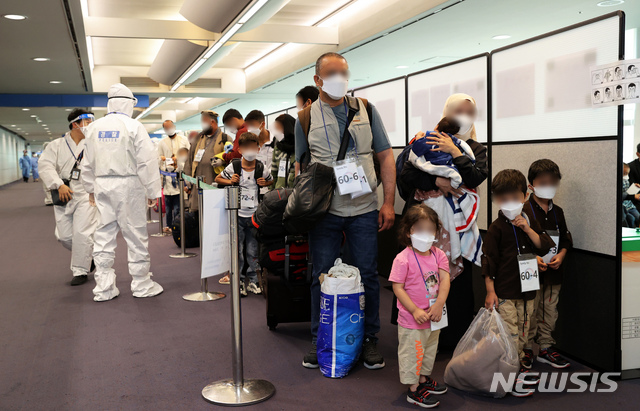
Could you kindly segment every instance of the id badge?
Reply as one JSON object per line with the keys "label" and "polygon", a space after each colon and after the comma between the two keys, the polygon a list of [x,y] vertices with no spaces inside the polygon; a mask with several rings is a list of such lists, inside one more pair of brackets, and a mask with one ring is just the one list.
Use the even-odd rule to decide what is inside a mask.
{"label": "id badge", "polygon": [[362,190],[356,162],[352,159],[346,159],[334,163],[333,167],[335,176],[337,181],[337,187],[340,195],[344,195],[359,192]]}
{"label": "id badge", "polygon": [[555,255],[557,255],[558,251],[559,240],[560,236],[559,235],[559,231],[555,230],[546,230],[547,233],[551,238],[555,245],[550,250],[546,255],[542,257],[544,262],[548,264]]}
{"label": "id badge", "polygon": [[168,167],[173,165],[174,163],[172,159],[171,158],[167,158],[165,161],[165,165]]}
{"label": "id badge", "polygon": [[523,254],[518,256],[518,260],[521,285],[521,292],[535,291],[540,289],[540,285],[537,259],[535,255],[531,254]]}
{"label": "id badge", "polygon": [[251,209],[256,207],[256,194],[254,190],[250,190],[242,188],[240,196],[241,200],[241,208],[244,209]]}
{"label": "id badge", "polygon": [[[446,303],[443,306],[442,311],[442,315],[441,320],[437,322],[431,321],[431,331],[434,331],[439,330],[448,326],[447,308]],[[430,307],[434,305],[437,300],[437,298],[431,298],[433,299],[429,299],[429,305]]]}
{"label": "id badge", "polygon": [[282,177],[286,177],[287,160],[285,159],[281,160],[280,160],[277,177],[279,178]]}
{"label": "id badge", "polygon": [[194,160],[194,161],[199,162],[202,160],[205,150],[206,149],[199,149],[195,155]]}
{"label": "id badge", "polygon": [[71,170],[70,180],[79,180],[81,171],[79,168],[75,167]]}
{"label": "id badge", "polygon": [[361,190],[360,192],[352,193],[350,198],[354,199],[361,196],[365,194],[371,193],[372,191],[365,173],[363,167],[359,164],[357,168],[361,184]]}

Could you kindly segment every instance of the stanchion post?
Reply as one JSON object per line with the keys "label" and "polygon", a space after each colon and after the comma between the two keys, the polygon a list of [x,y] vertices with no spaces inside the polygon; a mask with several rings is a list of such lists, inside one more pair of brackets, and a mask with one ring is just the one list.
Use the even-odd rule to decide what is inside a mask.
{"label": "stanchion post", "polygon": [[153,223],[157,223],[158,222],[157,220],[153,220],[151,216],[151,207],[147,207],[147,224]]}
{"label": "stanchion post", "polygon": [[157,198],[157,202],[159,218],[158,223],[159,221],[159,232],[157,233],[152,234],[149,236],[156,237],[165,237],[170,235],[171,234],[167,233],[164,232],[163,220],[162,205],[163,207],[162,201],[162,197]]}
{"label": "stanchion post", "polygon": [[233,378],[214,382],[206,386],[202,391],[202,395],[205,400],[214,404],[233,406],[249,405],[265,401],[274,395],[275,387],[269,381],[256,379],[244,379],[243,372],[242,333],[240,297],[240,282],[238,228],[238,210],[240,206],[240,188],[236,186],[226,187],[227,207],[229,211],[229,230],[231,254],[231,297],[232,333],[232,360]]}
{"label": "stanchion post", "polygon": [[[194,293],[184,295],[182,298],[188,301],[212,301],[221,299],[227,296],[223,293],[217,292],[208,292],[208,283],[207,278],[201,278],[201,291]],[[200,184],[202,181],[202,177],[198,176],[197,179],[198,209],[199,223],[200,257],[200,264],[201,268],[200,272],[202,272],[202,260],[203,238],[203,191]]]}
{"label": "stanchion post", "polygon": [[180,242],[181,252],[178,254],[171,254],[170,257],[173,258],[189,258],[197,255],[194,253],[185,253],[185,242],[186,244],[185,235],[185,209],[184,204],[185,200],[184,195],[185,191],[184,180],[180,173],[179,182],[179,186],[180,192],[179,196],[180,206],[179,208],[180,212]]}

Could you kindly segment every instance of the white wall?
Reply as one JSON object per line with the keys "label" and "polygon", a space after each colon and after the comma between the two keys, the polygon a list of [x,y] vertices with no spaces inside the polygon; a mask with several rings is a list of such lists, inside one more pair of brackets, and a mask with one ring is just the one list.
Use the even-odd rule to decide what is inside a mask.
{"label": "white wall", "polygon": [[21,175],[18,164],[18,160],[22,153],[25,147],[25,141],[16,135],[6,130],[0,128],[0,186],[7,184],[20,179]]}

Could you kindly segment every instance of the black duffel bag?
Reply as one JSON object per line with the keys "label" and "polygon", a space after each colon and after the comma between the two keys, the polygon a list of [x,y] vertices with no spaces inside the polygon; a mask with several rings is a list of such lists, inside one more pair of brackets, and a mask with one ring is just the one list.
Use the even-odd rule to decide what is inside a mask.
{"label": "black duffel bag", "polygon": [[336,184],[332,168],[318,163],[314,163],[307,167],[306,171],[297,177],[294,184],[293,192],[289,197],[287,205],[285,209],[283,218],[285,230],[290,234],[296,235],[306,233],[313,228],[318,221],[328,212],[333,197]]}
{"label": "black duffel bag", "polygon": [[[200,246],[199,235],[199,229],[198,212],[185,212],[185,248],[194,248]],[[178,247],[181,247],[181,240],[180,236],[181,228],[180,219],[177,215],[173,220],[171,229],[172,231],[173,238]]]}

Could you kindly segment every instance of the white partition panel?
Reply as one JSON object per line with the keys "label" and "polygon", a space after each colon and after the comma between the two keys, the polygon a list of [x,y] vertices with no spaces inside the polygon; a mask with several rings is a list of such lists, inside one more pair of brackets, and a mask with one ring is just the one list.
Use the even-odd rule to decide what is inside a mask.
{"label": "white partition panel", "polygon": [[380,114],[392,146],[397,148],[406,146],[407,140],[405,114],[406,110],[405,103],[405,78],[401,78],[355,90],[353,95],[366,99],[372,103]]}
{"label": "white partition panel", "polygon": [[433,130],[441,118],[444,105],[446,100],[452,93],[467,93],[475,99],[478,109],[478,117],[475,124],[478,142],[487,142],[487,126],[487,55],[480,56],[408,76],[408,133],[412,136],[419,131]]}
{"label": "white partition panel", "polygon": [[620,18],[615,16],[610,18],[505,49],[494,51],[491,56],[492,82],[492,142],[500,142],[611,136],[617,135],[617,107],[591,108],[590,67],[618,60],[620,29]]}

